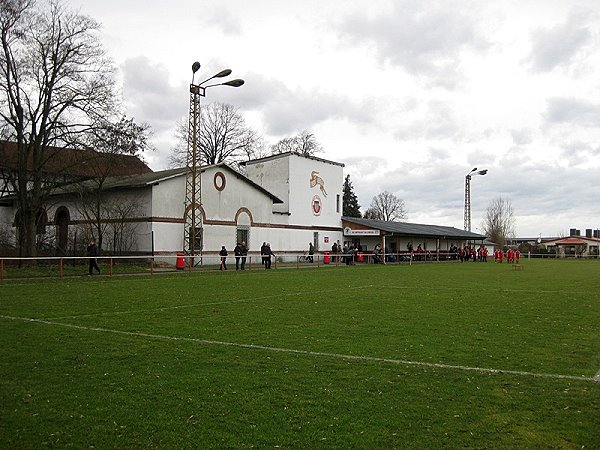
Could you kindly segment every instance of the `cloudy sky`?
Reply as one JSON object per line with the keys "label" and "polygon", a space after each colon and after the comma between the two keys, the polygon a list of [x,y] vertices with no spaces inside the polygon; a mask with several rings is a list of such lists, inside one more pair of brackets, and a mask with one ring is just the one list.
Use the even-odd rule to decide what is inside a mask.
{"label": "cloudy sky", "polygon": [[308,128],[325,148],[322,157],[344,163],[364,211],[375,194],[387,189],[406,201],[409,222],[463,226],[465,175],[474,167],[489,169],[489,174],[472,179],[472,231],[479,231],[489,203],[500,196],[513,204],[518,237],[567,235],[569,228],[600,228],[600,3],[596,0],[505,0],[499,1],[435,0],[256,0],[252,1],[176,0],[71,0],[70,6],[102,23],[102,41],[118,67],[128,114],[153,126],[156,151],[146,157],[153,170],[166,169],[176,122],[187,116],[192,62],[201,61],[201,75],[208,77],[226,67],[247,83],[239,89],[222,87],[208,90],[206,101],[226,102],[237,106],[247,121],[270,144]]}

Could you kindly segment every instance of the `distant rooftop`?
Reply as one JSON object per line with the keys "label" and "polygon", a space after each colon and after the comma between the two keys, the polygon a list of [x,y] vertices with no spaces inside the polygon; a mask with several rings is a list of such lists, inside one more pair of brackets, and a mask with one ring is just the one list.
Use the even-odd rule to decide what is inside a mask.
{"label": "distant rooftop", "polygon": [[[131,155],[109,154],[98,152],[89,148],[76,149],[72,148],[48,147],[43,157],[43,173],[76,178],[88,178],[97,176],[102,173],[110,176],[139,174],[153,172],[139,157]],[[0,141],[0,170],[7,170],[16,171],[18,167],[18,158],[17,143],[9,141]],[[33,160],[30,156],[28,163],[28,169],[33,171]]]}

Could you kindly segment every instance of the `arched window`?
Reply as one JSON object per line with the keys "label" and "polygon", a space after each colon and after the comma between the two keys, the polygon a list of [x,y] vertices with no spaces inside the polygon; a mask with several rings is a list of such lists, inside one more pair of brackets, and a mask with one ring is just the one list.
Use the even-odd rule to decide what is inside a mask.
{"label": "arched window", "polygon": [[237,213],[235,218],[236,224],[236,242],[239,243],[245,242],[248,247],[250,246],[250,232],[252,221],[252,217],[250,211],[246,208],[241,208]]}

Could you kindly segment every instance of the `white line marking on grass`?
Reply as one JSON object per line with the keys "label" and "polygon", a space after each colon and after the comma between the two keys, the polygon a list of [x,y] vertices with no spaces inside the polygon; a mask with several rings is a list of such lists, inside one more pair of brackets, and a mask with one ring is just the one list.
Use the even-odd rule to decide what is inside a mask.
{"label": "white line marking on grass", "polygon": [[[382,291],[388,289],[415,290],[451,291],[462,291],[462,288],[446,287],[420,286],[379,286],[377,290]],[[497,291],[509,293],[552,293],[554,294],[567,292],[563,290],[548,290],[526,289],[517,289],[497,288],[499,289],[491,288],[484,288],[482,289],[478,288],[478,292],[497,292]]]}
{"label": "white line marking on grass", "polygon": [[[284,293],[265,296],[215,302],[205,303],[189,304],[152,308],[132,310],[105,312],[65,316],[44,318],[47,320],[56,320],[91,317],[118,315],[141,313],[157,311],[162,311],[201,307],[230,304],[251,302],[260,300],[264,300],[282,297],[287,297],[304,295],[311,296],[316,299],[315,294],[307,294],[306,291],[300,291],[298,292]],[[335,292],[339,292],[340,289],[319,290],[319,295],[323,293]],[[372,288],[374,285],[366,285],[364,286],[352,287],[353,290],[358,289],[363,289]]]}
{"label": "white line marking on grass", "polygon": [[522,371],[485,368],[446,364],[403,360],[357,355],[351,355],[274,347],[252,344],[248,344],[193,338],[160,335],[138,332],[134,332],[62,323],[39,319],[0,315],[0,318],[17,321],[50,325],[87,331],[92,331],[127,336],[138,337],[169,341],[187,342],[205,345],[223,346],[283,353],[356,361],[373,362],[400,365],[424,367],[436,369],[444,369],[462,371],[468,371],[491,374],[500,374],[529,377],[596,382],[600,382],[600,371],[595,377],[591,377]]}

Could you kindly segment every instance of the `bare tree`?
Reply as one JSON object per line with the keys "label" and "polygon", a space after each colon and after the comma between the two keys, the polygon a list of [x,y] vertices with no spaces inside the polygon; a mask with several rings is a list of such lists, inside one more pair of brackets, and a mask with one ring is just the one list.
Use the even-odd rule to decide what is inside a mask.
{"label": "bare tree", "polygon": [[129,251],[135,246],[136,242],[135,224],[130,219],[140,215],[142,202],[140,198],[127,201],[116,202],[112,204],[110,213],[111,217],[109,232],[111,236],[110,241],[110,247],[113,254],[117,254]]}
{"label": "bare tree", "polygon": [[364,218],[386,221],[399,221],[407,218],[407,211],[404,200],[400,199],[395,194],[385,191],[374,197],[368,210],[364,213]]}
{"label": "bare tree", "polygon": [[2,136],[17,143],[18,166],[11,181],[16,197],[20,223],[21,249],[27,255],[36,255],[36,218],[53,184],[44,167],[58,154],[49,148],[72,146],[103,117],[109,117],[114,109],[114,88],[113,65],[107,58],[96,33],[100,25],[89,17],[68,11],[59,0],[49,0],[37,3],[32,0],[0,0],[0,36],[2,48],[0,52],[0,124]]}
{"label": "bare tree", "polygon": [[501,197],[498,197],[491,202],[487,209],[485,218],[482,227],[484,234],[493,242],[501,246],[504,246],[507,239],[514,236],[514,226],[515,222],[514,215],[511,203],[507,200]]}
{"label": "bare tree", "polygon": [[321,144],[317,140],[315,135],[308,130],[304,130],[295,136],[282,139],[271,147],[271,154],[279,154],[289,152],[297,153],[303,156],[312,156],[323,151]]}
{"label": "bare tree", "polygon": [[[256,153],[261,151],[262,141],[257,132],[247,126],[243,117],[237,108],[231,105],[222,103],[213,103],[200,106],[200,129],[198,135],[198,156],[200,165],[210,165],[223,162],[235,163],[252,158]],[[187,163],[188,121],[177,124],[176,134],[177,144],[171,151],[169,162],[172,167],[184,167]]]}
{"label": "bare tree", "polygon": [[80,212],[90,224],[91,235],[96,237],[99,250],[102,250],[105,233],[109,224],[113,222],[115,211],[122,222],[129,217],[123,217],[123,213],[133,210],[130,206],[120,206],[113,203],[107,204],[105,192],[106,183],[112,172],[112,167],[120,163],[124,156],[138,156],[151,148],[149,142],[150,128],[148,124],[137,125],[131,118],[124,117],[113,123],[106,121],[91,133],[89,143],[98,153],[98,157],[86,162],[92,171],[93,177],[86,181],[76,185],[80,200],[78,208]]}

